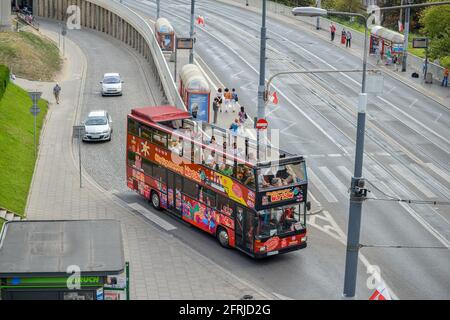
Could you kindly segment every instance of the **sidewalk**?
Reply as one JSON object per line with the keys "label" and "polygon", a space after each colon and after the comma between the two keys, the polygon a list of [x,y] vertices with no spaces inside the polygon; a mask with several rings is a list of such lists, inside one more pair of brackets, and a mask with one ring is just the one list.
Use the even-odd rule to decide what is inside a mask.
{"label": "sidewalk", "polygon": [[[440,82],[433,80],[432,84],[425,84],[421,70],[414,69],[408,62],[408,67],[406,72],[396,72],[394,66],[376,65],[376,57],[370,55],[368,61],[372,66],[380,69],[387,74],[418,91],[424,95],[449,108],[450,108],[450,87],[445,88],[440,86]],[[290,14],[290,10],[280,10],[280,14],[271,11],[271,6],[268,6],[268,17],[284,22],[293,24],[307,32],[312,33],[325,40],[330,42],[329,23],[331,21],[325,18],[320,18],[321,30],[316,30],[315,25],[316,18],[300,17],[302,18],[295,17]],[[347,48],[339,42],[342,29],[342,25],[335,23],[337,29],[334,45],[344,49],[361,59],[363,50],[363,33],[357,31],[346,27],[345,28],[352,31],[353,36],[351,48]],[[252,7],[252,1],[249,6],[245,6],[245,0],[218,0],[224,3],[247,9],[260,15],[261,8]],[[410,73],[415,72],[419,73],[420,78],[412,78]]]}
{"label": "sidewalk", "polygon": [[[72,141],[72,125],[77,121],[78,111],[83,95],[86,70],[89,66],[83,53],[75,43],[66,38],[66,50],[67,56],[65,70],[59,80],[63,89],[61,96],[61,105],[55,105],[51,93],[52,83],[40,84],[19,80],[18,84],[22,85],[27,89],[38,89],[44,92],[43,98],[50,100],[49,110],[42,135],[38,159],[31,187],[26,211],[28,219],[118,219],[121,223],[124,242],[125,256],[130,263],[130,284],[131,299],[238,299],[247,294],[251,295],[256,299],[274,299],[272,295],[238,278],[209,259],[195,251],[168,233],[161,230],[125,205],[112,195],[103,190],[83,171],[83,188],[79,188],[79,174]],[[55,25],[46,22],[41,24],[41,32],[56,40]]]}

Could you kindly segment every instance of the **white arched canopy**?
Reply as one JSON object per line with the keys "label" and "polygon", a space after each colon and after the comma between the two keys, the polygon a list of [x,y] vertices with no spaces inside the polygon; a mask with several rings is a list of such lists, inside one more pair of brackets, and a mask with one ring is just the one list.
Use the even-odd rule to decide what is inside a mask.
{"label": "white arched canopy", "polygon": [[185,90],[193,91],[210,92],[210,88],[207,82],[199,68],[193,64],[187,64],[181,69],[180,77],[183,83],[183,86]]}
{"label": "white arched canopy", "polygon": [[390,41],[393,43],[399,44],[403,44],[404,42],[404,37],[403,35],[399,33],[383,27],[381,26],[375,26],[371,28],[371,34]]}
{"label": "white arched canopy", "polygon": [[160,18],[156,21],[155,28],[156,32],[160,33],[169,34],[173,34],[174,32],[174,30],[172,26],[169,21],[165,18]]}

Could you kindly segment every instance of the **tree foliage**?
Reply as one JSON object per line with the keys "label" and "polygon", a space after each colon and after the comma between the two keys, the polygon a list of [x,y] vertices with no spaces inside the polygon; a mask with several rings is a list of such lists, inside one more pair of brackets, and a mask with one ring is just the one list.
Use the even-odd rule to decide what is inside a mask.
{"label": "tree foliage", "polygon": [[433,58],[450,56],[450,5],[448,6],[439,6],[427,8],[422,12],[420,19],[420,23],[422,26],[422,33],[430,38],[430,56]]}

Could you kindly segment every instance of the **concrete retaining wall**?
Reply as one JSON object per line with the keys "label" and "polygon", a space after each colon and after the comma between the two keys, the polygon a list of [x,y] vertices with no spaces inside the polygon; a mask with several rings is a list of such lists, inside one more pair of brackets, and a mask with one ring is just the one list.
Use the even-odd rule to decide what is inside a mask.
{"label": "concrete retaining wall", "polygon": [[182,109],[186,109],[179,94],[167,63],[155,37],[153,30],[149,23],[135,12],[127,7],[113,0],[33,0],[33,10],[35,16],[63,21],[68,21],[70,14],[67,13],[68,6],[75,5],[80,8],[80,17],[81,27],[93,29],[107,34],[127,44],[143,55],[150,64],[154,72],[158,77],[160,88],[164,93],[168,103]]}

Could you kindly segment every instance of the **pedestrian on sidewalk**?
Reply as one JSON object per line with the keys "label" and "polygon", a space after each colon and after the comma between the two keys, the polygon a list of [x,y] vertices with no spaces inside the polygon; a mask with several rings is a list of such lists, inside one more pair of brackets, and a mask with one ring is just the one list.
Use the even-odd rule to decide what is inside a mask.
{"label": "pedestrian on sidewalk", "polygon": [[59,104],[60,98],[61,87],[60,87],[58,83],[57,82],[53,89],[53,93],[57,104]]}
{"label": "pedestrian on sidewalk", "polygon": [[222,88],[218,88],[218,90],[216,94],[216,98],[218,99],[219,108],[220,112],[222,112],[223,96]]}
{"label": "pedestrian on sidewalk", "polygon": [[229,128],[231,130],[231,134],[235,137],[236,137],[238,132],[239,126],[239,120],[237,119],[235,119],[232,123]]}
{"label": "pedestrian on sidewalk", "polygon": [[237,104],[239,99],[238,100],[238,95],[235,89],[236,88],[232,88],[232,106],[233,112],[235,112]]}
{"label": "pedestrian on sidewalk", "polygon": [[330,25],[331,41],[334,41],[336,29],[335,25],[332,22]]}
{"label": "pedestrian on sidewalk", "polygon": [[441,86],[446,87],[448,87],[448,82],[449,70],[447,66],[444,70],[443,74],[443,78]]}
{"label": "pedestrian on sidewalk", "polygon": [[244,106],[241,106],[240,111],[238,114],[239,118],[240,125],[243,127],[245,126],[246,122],[247,118],[248,120],[247,112],[246,114]]}
{"label": "pedestrian on sidewalk", "polygon": [[380,64],[382,59],[381,58],[381,51],[378,45],[375,49],[375,53],[377,60],[376,64],[378,65]]}
{"label": "pedestrian on sidewalk", "polygon": [[347,31],[346,34],[346,47],[351,47],[351,43],[352,35],[350,31]]}
{"label": "pedestrian on sidewalk", "polygon": [[231,105],[232,95],[231,91],[227,88],[225,88],[224,93],[224,102],[225,112],[228,112],[229,109],[232,109]]}
{"label": "pedestrian on sidewalk", "polygon": [[341,34],[341,44],[346,44],[346,32],[345,28],[343,28]]}
{"label": "pedestrian on sidewalk", "polygon": [[214,121],[213,119],[213,124],[217,124],[217,116],[220,108],[219,101],[218,97],[215,97],[213,103],[213,115],[214,113],[213,117]]}

